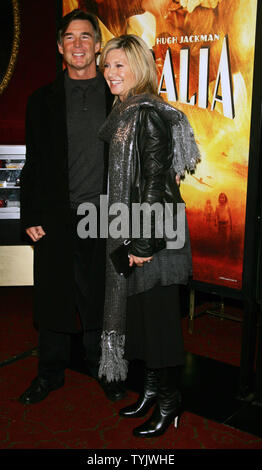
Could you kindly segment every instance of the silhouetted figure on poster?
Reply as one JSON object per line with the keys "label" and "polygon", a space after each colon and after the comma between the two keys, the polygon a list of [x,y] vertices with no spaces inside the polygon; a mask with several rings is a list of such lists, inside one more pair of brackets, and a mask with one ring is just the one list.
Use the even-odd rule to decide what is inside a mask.
{"label": "silhouetted figure on poster", "polygon": [[204,209],[204,213],[203,218],[206,225],[209,225],[214,224],[215,218],[215,212],[214,210],[210,199],[207,199],[206,202]]}
{"label": "silhouetted figure on poster", "polygon": [[215,225],[216,223],[217,229],[218,239],[221,244],[226,247],[231,238],[232,228],[232,222],[231,211],[229,206],[228,199],[225,193],[220,193],[218,199],[218,205],[216,206],[216,210],[215,214],[216,218]]}

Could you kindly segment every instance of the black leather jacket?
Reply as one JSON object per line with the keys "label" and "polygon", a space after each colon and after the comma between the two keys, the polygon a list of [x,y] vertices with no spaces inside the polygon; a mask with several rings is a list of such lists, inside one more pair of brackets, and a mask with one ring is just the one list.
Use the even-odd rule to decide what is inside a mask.
{"label": "black leather jacket", "polygon": [[[175,205],[180,202],[184,202],[180,194],[179,187],[176,182],[176,174],[174,170],[171,166],[173,155],[173,147],[171,131],[169,124],[163,120],[155,110],[150,110],[141,108],[139,116],[136,139],[136,148],[135,157],[133,161],[133,171],[132,192],[131,197],[132,203],[148,203],[151,205],[155,203],[172,203]],[[151,217],[151,238],[133,238],[129,251],[136,256],[145,257],[149,257],[166,246],[164,239],[155,237],[155,220],[154,213],[152,210]]]}

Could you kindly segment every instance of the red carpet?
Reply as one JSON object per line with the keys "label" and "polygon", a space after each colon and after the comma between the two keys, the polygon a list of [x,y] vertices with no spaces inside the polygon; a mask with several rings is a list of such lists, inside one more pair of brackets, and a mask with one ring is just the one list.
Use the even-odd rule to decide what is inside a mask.
{"label": "red carpet", "polygon": [[65,386],[49,395],[45,401],[36,405],[28,406],[22,406],[17,402],[17,398],[27,385],[36,372],[37,362],[36,358],[28,357],[5,367],[1,368],[1,404],[0,417],[1,421],[0,442],[0,449],[262,449],[262,439],[186,412],[182,416],[178,430],[170,427],[164,436],[152,439],[139,439],[132,436],[132,428],[142,422],[143,418],[132,420],[123,419],[118,416],[119,408],[126,405],[136,397],[135,393],[130,392],[128,397],[117,404],[113,404],[105,399],[103,392],[95,381],[87,376],[68,370]]}
{"label": "red carpet", "polygon": [[[37,335],[32,326],[32,306],[31,289],[1,288],[0,323],[0,364],[0,450],[43,449],[77,450],[90,449],[153,449],[185,449],[262,449],[262,438],[247,433],[223,424],[212,421],[188,412],[183,414],[178,431],[170,427],[164,436],[146,440],[133,437],[132,432],[133,427],[141,423],[144,418],[133,420],[122,419],[118,415],[119,408],[128,404],[138,395],[131,391],[126,399],[114,404],[108,401],[96,381],[85,375],[67,369],[65,386],[51,394],[41,403],[27,407],[23,406],[16,400],[37,373],[37,358],[30,355],[9,363],[8,360],[37,346]],[[241,337],[241,326],[237,323],[205,315],[195,319],[193,336],[188,333],[188,319],[183,319],[186,351],[234,364],[239,365]]]}

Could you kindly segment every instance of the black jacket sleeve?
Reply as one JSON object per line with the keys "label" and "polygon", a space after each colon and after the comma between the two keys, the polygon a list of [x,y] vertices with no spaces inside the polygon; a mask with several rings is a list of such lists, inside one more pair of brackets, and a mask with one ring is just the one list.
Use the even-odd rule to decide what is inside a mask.
{"label": "black jacket sleeve", "polygon": [[35,132],[35,127],[36,125],[34,117],[34,101],[31,96],[28,101],[26,113],[26,161],[21,173],[21,187],[20,196],[21,212],[20,219],[22,230],[34,226],[42,225],[41,218],[40,202],[39,191],[39,181],[40,165],[39,161],[40,157],[37,148]]}
{"label": "black jacket sleeve", "polygon": [[148,212],[151,223],[151,235],[143,238],[142,223],[141,219],[140,238],[133,238],[130,248],[130,252],[136,256],[145,257],[150,257],[161,247],[165,246],[163,239],[156,238],[155,227],[155,213],[151,206],[157,202],[163,206],[167,173],[170,168],[172,160],[171,145],[171,134],[169,125],[160,117],[156,111],[143,109],[140,113],[140,118],[138,126],[137,141],[137,146],[138,158],[140,166],[140,194],[141,204],[147,203],[144,214]]}

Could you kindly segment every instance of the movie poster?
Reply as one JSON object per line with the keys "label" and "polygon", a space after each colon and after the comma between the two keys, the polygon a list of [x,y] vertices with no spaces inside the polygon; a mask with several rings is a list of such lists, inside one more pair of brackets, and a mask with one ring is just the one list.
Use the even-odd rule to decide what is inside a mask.
{"label": "movie poster", "polygon": [[223,286],[241,290],[242,279],[249,149],[256,21],[257,0],[63,0],[63,15],[75,8],[85,9],[96,14],[100,21],[104,43],[113,36],[131,32],[142,37],[154,52],[159,76],[159,92],[163,98],[186,114],[193,128],[201,155],[201,161],[194,174],[186,176],[181,183],[181,192],[186,204],[191,237],[193,260],[193,279],[200,282]]}

